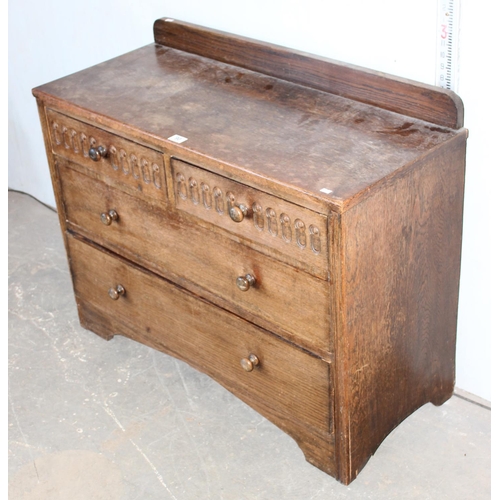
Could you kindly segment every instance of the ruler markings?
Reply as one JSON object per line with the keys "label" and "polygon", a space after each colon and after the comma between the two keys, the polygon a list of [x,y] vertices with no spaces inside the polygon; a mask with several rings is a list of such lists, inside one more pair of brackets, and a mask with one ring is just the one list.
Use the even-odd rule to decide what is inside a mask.
{"label": "ruler markings", "polygon": [[456,90],[458,75],[458,28],[459,24],[458,19],[460,0],[438,0],[438,7],[436,67],[436,85],[451,90]]}

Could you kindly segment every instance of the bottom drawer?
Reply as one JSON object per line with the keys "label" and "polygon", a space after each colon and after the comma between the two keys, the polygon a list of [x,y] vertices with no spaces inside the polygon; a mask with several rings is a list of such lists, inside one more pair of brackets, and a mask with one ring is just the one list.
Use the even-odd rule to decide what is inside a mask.
{"label": "bottom drawer", "polygon": [[247,403],[261,411],[264,406],[271,415],[329,432],[329,364],[291,345],[238,317],[200,299],[165,280],[114,255],[68,235],[70,263],[76,298],[81,313],[92,317],[97,331],[100,320],[114,334],[124,334],[180,358],[209,375]]}

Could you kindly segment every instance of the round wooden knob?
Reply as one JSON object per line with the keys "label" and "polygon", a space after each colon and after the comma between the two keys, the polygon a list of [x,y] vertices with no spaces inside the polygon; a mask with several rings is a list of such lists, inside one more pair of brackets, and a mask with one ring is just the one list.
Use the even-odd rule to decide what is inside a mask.
{"label": "round wooden knob", "polygon": [[250,209],[244,205],[243,204],[239,204],[239,205],[232,206],[229,210],[229,215],[231,219],[235,222],[239,222],[243,221],[246,216],[250,214]]}
{"label": "round wooden knob", "polygon": [[108,290],[108,294],[111,299],[113,300],[117,300],[122,296],[125,294],[125,290],[123,286],[121,285],[117,285],[114,289],[113,287]]}
{"label": "round wooden knob", "polygon": [[100,215],[100,219],[103,224],[108,226],[114,221],[118,220],[118,215],[116,211],[112,209],[107,212],[105,212]]}
{"label": "round wooden knob", "polygon": [[251,354],[246,358],[241,359],[240,363],[242,367],[245,371],[250,372],[255,368],[255,366],[259,365],[259,360],[257,356],[253,354]]}
{"label": "round wooden knob", "polygon": [[108,152],[107,148],[106,147],[101,145],[95,148],[93,147],[89,149],[89,156],[92,160],[97,162],[98,161],[102,158],[107,156]]}
{"label": "round wooden knob", "polygon": [[250,274],[246,274],[245,276],[241,276],[236,279],[236,284],[240,291],[248,291],[250,287],[254,286],[256,282],[256,281],[255,277]]}

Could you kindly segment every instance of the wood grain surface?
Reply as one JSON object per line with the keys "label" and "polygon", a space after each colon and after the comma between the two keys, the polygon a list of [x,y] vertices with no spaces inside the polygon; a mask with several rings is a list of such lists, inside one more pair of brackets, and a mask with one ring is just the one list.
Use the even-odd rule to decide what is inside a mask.
{"label": "wood grain surface", "polygon": [[457,129],[463,126],[463,105],[459,97],[451,91],[359,67],[275,45],[168,18],[161,18],[154,23],[154,36],[157,43],[255,71],[289,81],[400,113],[440,125]]}
{"label": "wood grain surface", "polygon": [[[184,211],[247,239],[260,242],[290,256],[294,261],[302,263],[305,269],[315,275],[324,279],[328,277],[327,217],[291,203],[280,198],[270,196],[264,193],[174,158],[171,162],[176,208]],[[244,204],[250,213],[240,222],[234,222],[229,215],[229,207]]]}
{"label": "wood grain surface", "polygon": [[[167,196],[166,179],[163,155],[159,152],[93,126],[73,119],[49,109],[47,113],[48,126],[51,136],[51,143],[53,152],[76,162],[109,178],[112,182],[128,186],[142,196],[166,201]],[[103,146],[107,149],[107,155],[96,161],[92,160],[89,155],[89,148]]]}
{"label": "wood grain surface", "polygon": [[[59,158],[57,162],[68,227],[100,244],[145,266],[202,296],[227,308],[266,328],[273,330],[307,349],[327,357],[330,345],[329,288],[326,282],[247,247],[224,236],[197,226],[171,213],[161,206],[154,206],[75,170],[75,165]],[[256,285],[244,293],[236,287],[236,277],[248,274],[255,275]],[[115,209],[120,217],[108,227],[100,221],[100,214]]]}
{"label": "wood grain surface", "polygon": [[405,175],[397,179],[343,215],[342,228],[342,322],[335,338],[337,404],[343,408],[338,436],[340,451],[348,459],[341,461],[341,477],[348,482],[355,477],[382,441],[396,425],[424,403],[441,404],[452,395],[455,381],[455,354],[463,207],[465,138],[461,137],[448,144],[429,159],[421,162]]}
{"label": "wood grain surface", "polygon": [[[112,318],[113,334],[127,334],[140,341],[145,336],[159,349],[186,361],[209,375],[250,404],[252,400],[258,400],[260,406],[268,407],[268,411],[327,432],[330,427],[328,390],[329,382],[329,364],[228,313],[123,260],[69,236],[68,242],[71,256],[70,263],[77,303],[85,314],[96,314]],[[251,372],[244,371],[239,361],[252,353],[259,357],[259,365]],[[108,289],[119,284],[125,288],[125,294],[117,300],[110,300]]]}
{"label": "wood grain surface", "polygon": [[[243,183],[314,209],[325,210],[325,204],[338,211],[354,196],[406,165],[410,164],[457,133],[451,129],[314,89],[160,45],[150,45],[36,89],[35,93],[53,107],[141,143],[150,144],[178,158],[226,176]],[[188,139],[178,145],[167,139],[177,134]]]}

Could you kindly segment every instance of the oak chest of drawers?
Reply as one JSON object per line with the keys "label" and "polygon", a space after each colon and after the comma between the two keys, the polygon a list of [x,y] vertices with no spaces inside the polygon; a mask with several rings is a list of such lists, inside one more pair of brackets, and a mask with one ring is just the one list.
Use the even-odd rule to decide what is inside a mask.
{"label": "oak chest of drawers", "polygon": [[165,18],[154,24],[155,43],[35,89],[58,208],[82,325],[108,340],[119,333],[177,357],[210,376],[292,436],[310,462],[346,484],[353,480],[388,433],[412,412],[427,402],[442,404],[453,392],[466,136],[461,101],[454,93]]}

